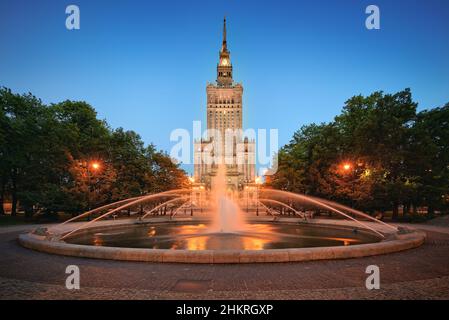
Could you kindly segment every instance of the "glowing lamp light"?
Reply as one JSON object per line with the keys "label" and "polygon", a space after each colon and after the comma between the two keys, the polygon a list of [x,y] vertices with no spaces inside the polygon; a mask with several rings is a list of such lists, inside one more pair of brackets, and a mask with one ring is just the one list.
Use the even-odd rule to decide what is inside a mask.
{"label": "glowing lamp light", "polygon": [[91,165],[92,169],[95,170],[99,170],[101,166],[99,162],[92,162]]}
{"label": "glowing lamp light", "polygon": [[345,163],[344,165],[343,163],[343,168],[345,171],[349,171],[351,168],[352,167],[351,164],[347,163]]}

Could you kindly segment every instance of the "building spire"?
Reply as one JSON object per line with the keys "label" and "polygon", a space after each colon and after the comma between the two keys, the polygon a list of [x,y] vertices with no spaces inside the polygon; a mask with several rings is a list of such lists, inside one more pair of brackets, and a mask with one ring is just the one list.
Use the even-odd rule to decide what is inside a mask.
{"label": "building spire", "polygon": [[228,51],[227,50],[227,42],[226,38],[227,34],[226,27],[226,16],[224,16],[223,29],[223,37],[222,52]]}
{"label": "building spire", "polygon": [[224,17],[223,28],[223,41],[221,49],[219,53],[219,62],[217,68],[217,81],[218,85],[223,86],[229,86],[233,84],[232,75],[232,65],[230,59],[230,53],[227,47],[227,42],[226,17]]}

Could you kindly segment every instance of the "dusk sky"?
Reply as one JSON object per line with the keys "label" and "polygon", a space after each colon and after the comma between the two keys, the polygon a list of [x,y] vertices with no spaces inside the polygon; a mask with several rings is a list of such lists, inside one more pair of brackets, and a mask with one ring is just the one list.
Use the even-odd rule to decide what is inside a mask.
{"label": "dusk sky", "polygon": [[[410,87],[420,109],[442,106],[449,101],[449,0],[413,1],[258,1],[217,0],[191,1],[60,1],[0,0],[0,84],[20,93],[31,92],[49,104],[69,99],[88,101],[111,126],[133,130],[140,134],[146,143],[153,142],[160,148],[168,151],[174,143],[169,141],[170,132],[177,127],[191,130],[193,120],[206,120],[206,82],[214,82],[222,36],[222,19],[226,14],[228,25],[228,44],[234,69],[234,79],[244,85],[244,128],[279,128],[280,145],[287,143],[302,124],[331,121],[340,111],[345,101],[356,93],[366,95],[378,90],[392,93]],[[381,30],[365,29],[365,8],[372,3],[380,7],[381,14]],[[69,31],[65,26],[65,8],[70,4],[78,5],[81,12],[81,29]]]}

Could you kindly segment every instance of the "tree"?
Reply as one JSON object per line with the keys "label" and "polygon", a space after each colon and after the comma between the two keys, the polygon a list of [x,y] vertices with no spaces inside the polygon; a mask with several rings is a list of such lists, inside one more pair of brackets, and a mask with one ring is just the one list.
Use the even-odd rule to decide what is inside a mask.
{"label": "tree", "polygon": [[410,160],[410,167],[409,174],[412,178],[416,186],[412,201],[416,204],[425,204],[428,208],[429,214],[433,214],[435,209],[442,209],[447,208],[447,196],[449,193],[449,103],[443,107],[427,110],[418,113],[416,122],[413,128],[413,132],[411,142],[411,148],[414,152],[414,156]]}
{"label": "tree", "polygon": [[[105,203],[143,194],[157,192],[184,186],[187,180],[185,173],[164,153],[156,150],[153,144],[146,148],[139,135],[132,131],[126,131],[121,128],[112,130],[104,120],[97,119],[97,114],[94,108],[85,102],[79,101],[67,101],[47,106],[31,94],[18,95],[5,88],[0,88],[0,187],[1,215],[5,198],[12,201],[12,215],[16,214],[19,201],[27,216],[31,217],[36,212],[54,216],[62,211],[77,214],[88,209]],[[96,161],[99,165],[96,170],[90,166]]]}
{"label": "tree", "polygon": [[382,187],[377,189],[381,195],[386,196],[383,200],[390,203],[393,211],[393,217],[398,218],[398,206],[405,201],[408,193],[406,171],[407,159],[413,156],[408,147],[411,135],[411,129],[415,121],[417,104],[412,101],[412,96],[409,88],[395,94],[385,94],[377,92],[365,98],[361,96],[354,97],[347,101],[342,114],[336,118],[336,124],[342,134],[344,142],[342,146],[346,153],[352,153],[353,157],[362,158],[371,166],[383,171],[384,179],[377,181],[383,183]]}
{"label": "tree", "polygon": [[34,183],[35,180],[38,175],[37,171],[41,171],[46,164],[40,157],[41,151],[47,146],[42,135],[43,128],[47,128],[48,115],[40,100],[30,94],[20,95],[14,94],[8,89],[2,88],[0,92],[0,102],[2,110],[4,125],[2,135],[5,141],[2,146],[2,185],[5,186],[11,197],[12,208],[11,213],[16,216],[17,211],[17,205],[20,195],[24,200],[24,204],[29,211],[29,199],[35,197],[33,193],[36,189]]}
{"label": "tree", "polygon": [[150,165],[150,169],[151,175],[148,176],[148,185],[151,186],[151,190],[156,193],[173,189],[184,188],[188,187],[188,178],[184,171],[180,169],[178,164],[177,164],[165,153],[161,151],[157,151],[153,145],[149,145],[146,150],[146,158]]}
{"label": "tree", "polygon": [[150,167],[145,156],[145,151],[144,144],[139,135],[132,131],[124,131],[121,127],[112,132],[109,145],[109,154],[113,165],[117,175],[113,187],[113,196],[114,200],[122,199],[125,197],[137,196],[145,193],[145,179],[148,174],[150,174]]}
{"label": "tree", "polygon": [[[449,105],[416,114],[417,103],[413,101],[409,88],[394,94],[387,94],[376,92],[366,97],[360,95],[350,98],[345,104],[341,113],[331,122],[318,125],[314,124],[304,126],[295,133],[291,142],[279,151],[278,170],[270,179],[269,185],[281,189],[323,197],[351,205],[366,211],[378,211],[392,210],[394,219],[398,218],[400,205],[404,208],[404,214],[409,213],[412,207],[416,210],[418,205],[426,205],[430,215],[435,209],[447,210],[449,196],[448,177],[449,149]],[[344,163],[348,163],[347,170],[341,170]]]}

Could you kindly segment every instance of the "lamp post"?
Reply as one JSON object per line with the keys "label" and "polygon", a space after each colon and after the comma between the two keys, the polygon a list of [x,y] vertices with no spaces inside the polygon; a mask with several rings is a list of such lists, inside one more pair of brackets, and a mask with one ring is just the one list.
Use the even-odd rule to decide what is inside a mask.
{"label": "lamp post", "polygon": [[262,181],[261,177],[256,177],[256,181],[255,179],[256,185],[256,214],[258,217],[259,213],[259,187],[262,183]]}
{"label": "lamp post", "polygon": [[[87,170],[88,184],[87,199],[88,211],[91,211],[91,204],[90,195],[92,187],[91,176],[93,175],[90,173],[100,171],[101,165],[98,161],[94,161],[90,162],[88,160],[87,165]],[[88,215],[88,220],[90,220],[90,215]]]}
{"label": "lamp post", "polygon": [[200,209],[200,213],[203,214],[204,199],[205,195],[205,188],[202,184],[200,187],[200,194],[199,203]]}
{"label": "lamp post", "polygon": [[351,199],[351,207],[354,208],[354,200],[353,198],[355,190],[355,178],[356,170],[353,165],[352,163],[346,162],[344,163],[343,164],[343,168],[344,172],[348,173],[352,173],[351,178],[352,178],[351,187],[352,196]]}
{"label": "lamp post", "polygon": [[190,202],[191,208],[190,212],[191,210],[191,216],[193,216],[193,185],[195,181],[194,177],[190,176],[189,178],[191,189]]}
{"label": "lamp post", "polygon": [[245,187],[246,203],[246,211],[248,215],[249,212],[249,193],[248,188],[250,187],[246,186]]}

